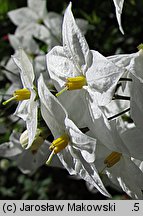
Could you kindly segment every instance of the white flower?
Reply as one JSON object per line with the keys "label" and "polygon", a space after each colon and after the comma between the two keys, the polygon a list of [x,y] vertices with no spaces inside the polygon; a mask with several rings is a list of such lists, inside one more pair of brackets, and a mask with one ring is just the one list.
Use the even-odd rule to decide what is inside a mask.
{"label": "white flower", "polygon": [[[107,146],[103,145],[103,143],[97,141],[96,156],[95,165],[101,174],[105,173],[114,184],[121,187],[123,191],[124,191],[130,196],[134,199],[142,199],[143,179],[143,174],[140,169],[140,164],[143,159],[143,135],[140,129],[137,128],[137,127],[127,128],[125,122],[119,118],[119,119],[115,121],[115,120],[111,122],[111,126],[113,137],[115,147],[116,145],[116,150],[114,147],[114,151],[111,152]],[[135,165],[133,158],[136,161],[140,161],[140,163]],[[113,143],[112,140],[111,143]]]}
{"label": "white flower", "polygon": [[115,87],[119,79],[122,75],[125,70],[117,66],[111,61],[106,58],[96,51],[90,51],[87,43],[84,37],[76,24],[73,16],[71,10],[71,2],[66,11],[64,16],[62,32],[63,34],[63,47],[59,46],[54,47],[47,55],[47,65],[51,78],[53,79],[57,89],[59,90],[65,85],[68,90],[78,89],[82,89],[82,87],[86,89],[90,89],[94,92],[98,93],[97,99],[99,105],[104,105],[108,103],[112,98]]}
{"label": "white flower", "polygon": [[[59,46],[52,49],[47,55],[47,65],[49,73],[54,82],[56,88],[59,91],[66,85],[65,89],[69,90],[63,94],[59,93],[57,95],[61,94],[59,98],[63,105],[66,109],[71,119],[75,122],[78,127],[82,125],[87,126],[95,135],[99,139],[111,149],[113,145],[106,141],[108,136],[112,137],[110,126],[100,106],[104,106],[108,104],[112,99],[118,81],[122,75],[125,71],[125,68],[119,67],[96,51],[90,51],[87,43],[84,37],[76,24],[73,16],[71,10],[71,3],[67,9],[64,16],[63,25],[63,47]],[[80,106],[80,111],[75,111],[79,109]]]}
{"label": "white flower", "polygon": [[124,33],[121,23],[121,16],[124,2],[124,0],[113,0],[115,7],[116,11],[116,15],[119,26],[119,28],[122,33],[123,35]]}
{"label": "white flower", "polygon": [[[120,146],[121,139],[124,139],[121,141],[125,143],[123,144],[128,148],[129,152],[128,154],[123,152],[113,151],[110,150],[100,143],[97,142],[96,156],[95,165],[100,173],[101,171],[101,174],[106,174],[111,181],[116,185],[121,187],[123,191],[124,191],[130,196],[134,199],[142,199],[143,179],[143,174],[139,168],[140,167],[136,166],[132,160],[132,154],[136,156],[141,157],[141,155],[137,149],[136,142],[133,141],[139,141],[140,145],[142,141],[142,139],[132,139],[131,137],[132,137],[138,134],[134,133],[132,134],[134,135],[130,137],[131,133],[127,133],[124,137],[120,135],[120,141],[116,139],[115,141],[118,148],[118,146]],[[129,138],[128,142],[127,143],[127,138]]]}
{"label": "white flower", "polygon": [[[27,3],[28,3],[28,7],[25,7],[21,8],[8,12],[8,15],[12,21],[15,25],[22,29],[24,28],[28,30],[29,29],[33,30],[34,32],[32,32],[28,31],[28,33],[32,34],[35,32],[36,34],[40,31],[41,24],[37,24],[43,21],[43,20],[47,15],[46,5],[46,1],[44,0],[35,1],[33,0],[28,0]],[[20,29],[18,30],[20,33]]]}
{"label": "white flower", "polygon": [[56,97],[51,94],[44,83],[42,76],[38,79],[38,93],[40,98],[41,106],[41,113],[43,118],[54,136],[54,140],[50,148],[52,151],[51,156],[48,161],[50,161],[54,154],[58,154],[59,158],[64,166],[69,172],[71,174],[77,175],[92,184],[102,193],[107,196],[109,196],[101,181],[95,166],[94,167],[95,156],[96,140],[89,137],[81,132],[76,126],[68,117],[67,113],[63,107],[59,102]]}
{"label": "white flower", "polygon": [[19,101],[18,107],[17,108],[14,114],[18,116],[23,119],[26,123],[27,131],[28,129],[29,140],[27,148],[29,148],[31,145],[34,139],[37,127],[37,113],[38,103],[36,99],[36,92],[34,89],[34,83],[33,85],[34,79],[34,74],[33,67],[25,52],[21,49],[20,48],[16,56],[13,56],[13,59],[15,63],[20,70],[20,75],[22,83],[24,88],[22,89],[16,90],[13,95],[13,97],[3,103],[4,105],[11,101],[11,100],[15,100]]}
{"label": "white flower", "polygon": [[[46,4],[46,0],[33,1],[35,0],[28,0],[28,6],[26,7],[21,8],[8,12],[8,15],[12,21],[17,27],[15,34],[20,37],[24,37],[26,41],[27,36],[32,38],[33,36],[41,40],[48,45],[48,50],[49,50],[56,45],[62,44],[61,43],[61,35],[62,17],[60,14],[53,12],[47,12]],[[77,19],[77,22],[79,26],[81,26],[82,30],[85,34],[88,28],[88,22],[82,19]]]}
{"label": "white flower", "polygon": [[[0,147],[0,156],[15,161],[16,164],[19,169],[25,174],[31,174],[31,175],[40,167],[45,164],[46,161],[49,155],[49,153],[48,149],[50,145],[51,144],[47,141],[44,141],[42,145],[39,147],[37,151],[31,151],[31,149],[23,149],[19,141],[20,137],[20,134],[13,132],[10,137],[10,141],[6,143],[1,144]],[[51,164],[51,166],[62,167],[62,165],[56,156],[55,157]]]}

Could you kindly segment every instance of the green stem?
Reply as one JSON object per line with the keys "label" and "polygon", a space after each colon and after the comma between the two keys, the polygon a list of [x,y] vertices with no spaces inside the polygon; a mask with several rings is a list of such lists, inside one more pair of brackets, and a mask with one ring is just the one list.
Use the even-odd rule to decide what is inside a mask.
{"label": "green stem", "polygon": [[112,99],[113,100],[119,99],[120,100],[130,100],[130,97],[126,96],[119,95],[115,94]]}
{"label": "green stem", "polygon": [[130,78],[120,78],[119,81],[132,81],[132,79]]}
{"label": "green stem", "polygon": [[120,116],[121,115],[122,115],[127,112],[130,111],[130,108],[127,108],[127,109],[115,115],[108,118],[108,120],[111,120],[115,118]]}

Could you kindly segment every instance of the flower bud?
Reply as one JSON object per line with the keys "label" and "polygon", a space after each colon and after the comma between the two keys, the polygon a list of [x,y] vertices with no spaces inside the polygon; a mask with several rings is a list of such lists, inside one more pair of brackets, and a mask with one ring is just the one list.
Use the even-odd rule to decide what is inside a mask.
{"label": "flower bud", "polygon": [[[37,151],[39,148],[43,143],[45,139],[45,136],[43,136],[43,130],[38,128],[37,128],[35,137],[33,142],[30,148],[31,151]],[[28,144],[28,131],[26,130],[21,134],[20,138],[20,142],[23,148],[26,148]]]}

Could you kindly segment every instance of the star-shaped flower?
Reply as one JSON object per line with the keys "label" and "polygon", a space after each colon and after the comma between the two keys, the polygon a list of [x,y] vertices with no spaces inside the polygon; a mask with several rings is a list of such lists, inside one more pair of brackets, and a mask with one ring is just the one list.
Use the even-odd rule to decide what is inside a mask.
{"label": "star-shaped flower", "polygon": [[[110,60],[109,60],[97,51],[90,50],[84,36],[83,35],[77,25],[72,14],[71,9],[71,2],[65,12],[62,31],[63,35],[63,46],[57,46],[52,49],[47,55],[47,66],[50,76],[59,92],[56,96],[60,95],[59,99],[67,110],[70,117],[75,123],[79,126],[82,120],[82,125],[87,126],[92,130],[94,128],[96,136],[100,139],[107,139],[106,135],[110,133],[110,127],[108,123],[107,119],[101,109],[101,106],[105,106],[112,100],[116,86],[120,78],[125,71],[125,67],[120,67],[115,64]],[[77,112],[74,110],[79,110],[79,106],[81,111]],[[67,91],[64,94],[63,91]]]}
{"label": "star-shaped flower", "polygon": [[107,196],[109,195],[102,183],[95,166],[94,165],[95,158],[96,140],[82,133],[73,122],[69,119],[66,111],[57,99],[48,89],[44,83],[42,76],[38,79],[38,92],[40,99],[41,104],[40,104],[42,116],[54,136],[54,140],[49,148],[52,152],[47,163],[49,163],[54,154],[58,154],[58,156],[64,166],[69,172],[71,174],[77,175],[81,178],[88,182],[92,184],[102,193]]}
{"label": "star-shaped flower", "polygon": [[13,10],[9,12],[8,11],[8,15],[14,24],[19,27],[16,29],[17,35],[21,36],[25,34],[32,35],[34,36],[34,34],[36,35],[40,34],[40,32],[45,28],[39,23],[43,22],[43,21],[47,15],[46,5],[46,1],[42,0],[37,1],[31,0],[29,0],[27,1],[28,7],[25,7]]}
{"label": "star-shaped flower", "polygon": [[19,101],[18,107],[17,108],[14,114],[18,116],[23,119],[26,123],[26,126],[28,131],[29,139],[27,147],[28,148],[31,146],[34,139],[37,127],[37,115],[38,103],[36,99],[37,94],[35,90],[34,83],[34,77],[35,77],[32,64],[28,58],[25,52],[21,49],[18,50],[17,55],[13,56],[13,59],[18,68],[19,68],[21,80],[23,85],[23,89],[19,89],[17,90],[13,93],[13,97],[2,103],[5,105],[9,102],[13,100]]}
{"label": "star-shaped flower", "polygon": [[97,142],[96,155],[95,165],[102,176],[102,174],[106,174],[111,181],[116,185],[121,187],[123,191],[124,191],[130,196],[134,199],[142,199],[143,179],[143,173],[139,168],[133,161],[133,158],[137,158],[135,159],[142,161],[143,157],[143,146],[142,144],[143,136],[139,129],[134,126],[133,128],[124,128],[125,124],[125,122],[121,121],[122,122],[118,121],[117,122],[113,121],[112,123],[112,127],[113,137],[115,145],[118,148],[114,151],[112,151],[100,142]]}
{"label": "star-shaped flower", "polygon": [[98,105],[103,105],[107,104],[111,100],[117,83],[119,79],[125,71],[124,69],[117,66],[111,61],[106,58],[97,51],[90,51],[88,45],[78,26],[77,26],[71,11],[71,2],[66,10],[64,17],[62,30],[63,38],[63,46],[57,46],[52,49],[47,55],[47,65],[49,73],[55,84],[58,91],[65,86],[65,90],[78,90],[84,88],[88,91],[90,89],[97,94]]}

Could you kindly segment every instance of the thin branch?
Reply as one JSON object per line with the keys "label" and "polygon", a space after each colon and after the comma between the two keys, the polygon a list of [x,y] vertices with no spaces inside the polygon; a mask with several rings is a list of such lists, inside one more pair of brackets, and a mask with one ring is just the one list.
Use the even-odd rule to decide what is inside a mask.
{"label": "thin branch", "polygon": [[130,108],[127,108],[127,109],[115,115],[108,118],[108,120],[111,120],[122,115],[127,112],[130,111]]}
{"label": "thin branch", "polygon": [[130,100],[130,97],[128,96],[124,96],[115,94],[112,99],[113,100],[117,100],[115,99],[122,100]]}
{"label": "thin branch", "polygon": [[120,78],[119,81],[132,81],[132,79],[130,78]]}

